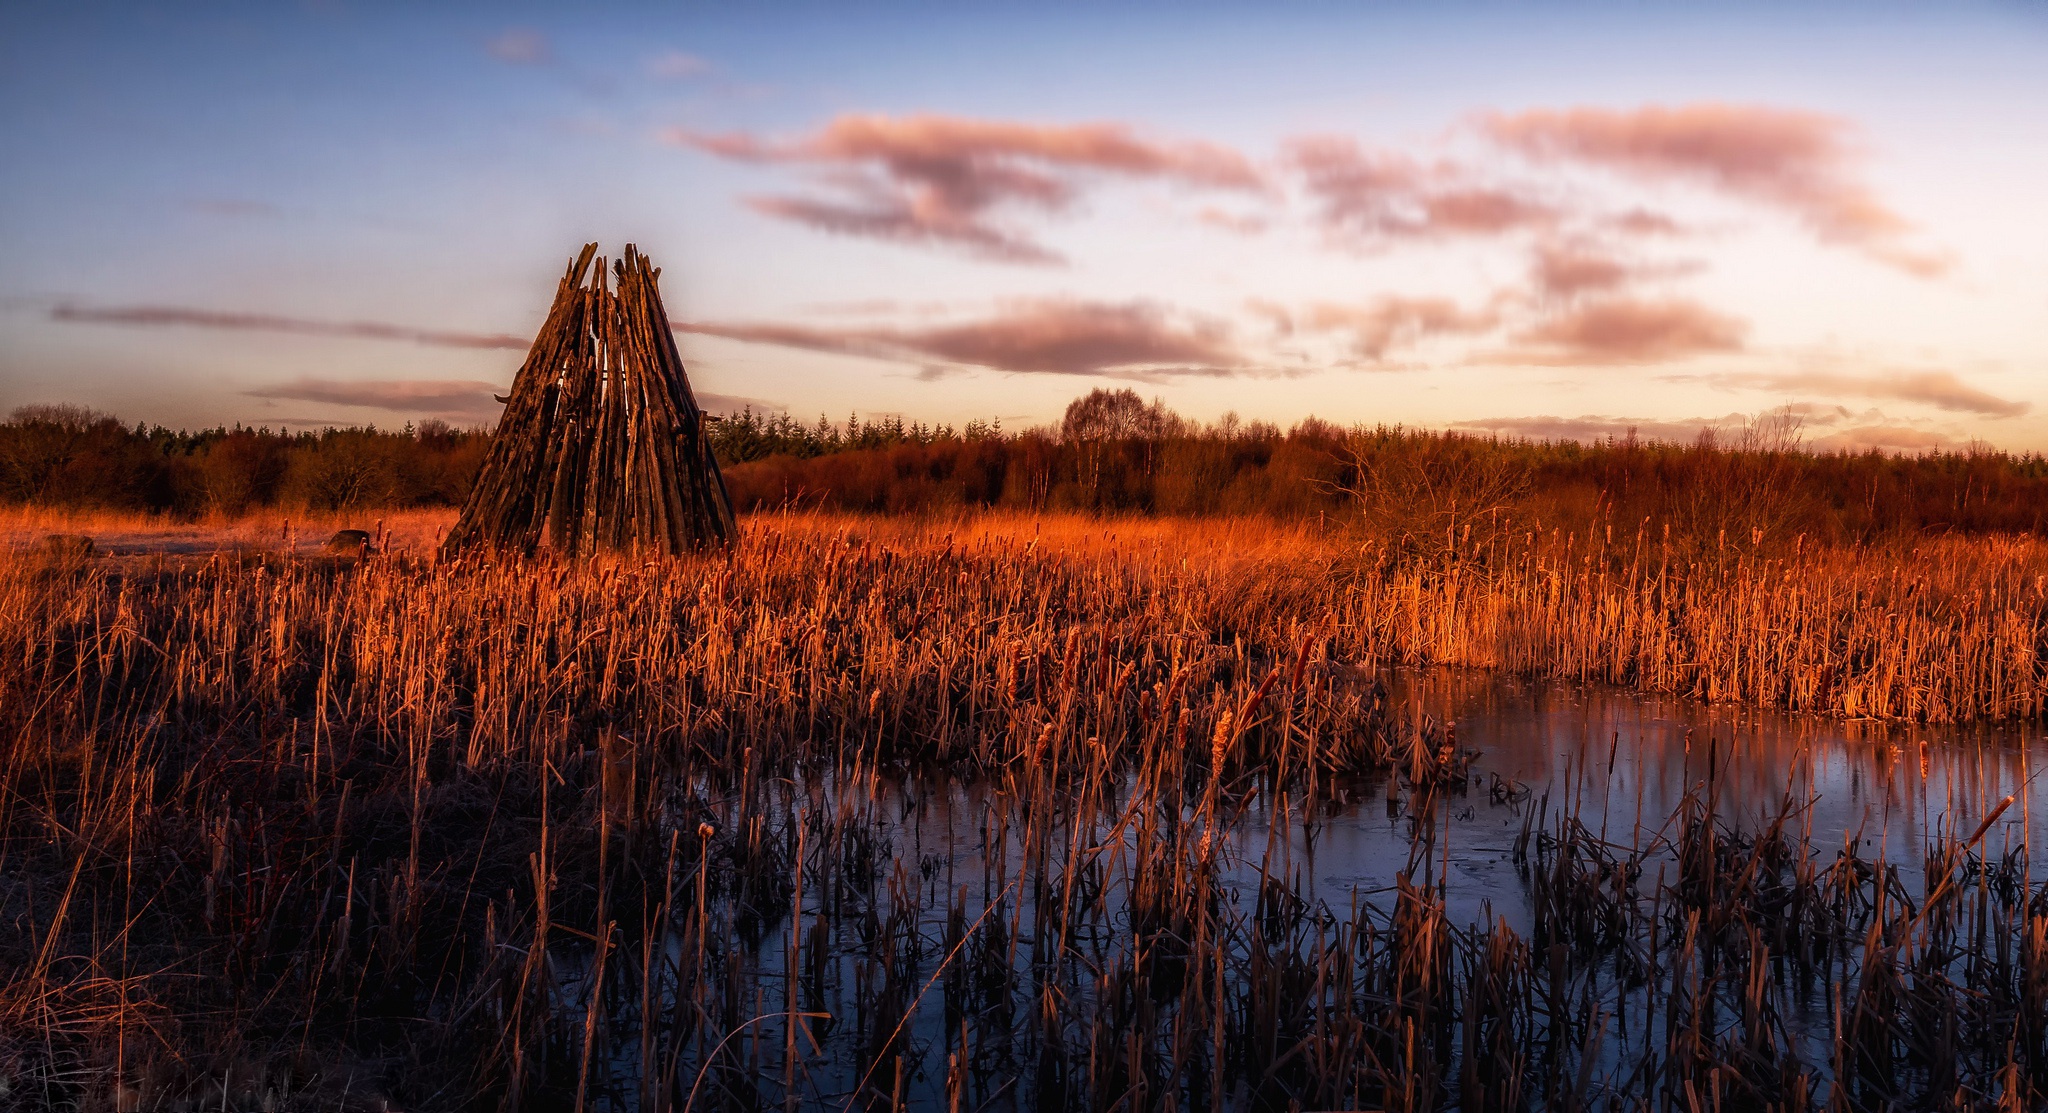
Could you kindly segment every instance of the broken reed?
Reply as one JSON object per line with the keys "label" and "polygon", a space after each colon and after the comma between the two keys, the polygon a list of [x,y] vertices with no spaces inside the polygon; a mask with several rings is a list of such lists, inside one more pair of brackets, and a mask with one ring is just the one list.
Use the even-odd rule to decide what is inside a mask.
{"label": "broken reed", "polygon": [[[732,557],[675,563],[323,562],[260,557],[0,566],[0,1068],[13,1092],[62,1101],[445,1108],[724,1108],[943,1100],[950,1106],[1397,1106],[1781,1109],[1924,1104],[2021,1108],[2040,1097],[2048,922],[2023,860],[1952,842],[1915,896],[1881,863],[1824,858],[1797,838],[1734,835],[1699,801],[1665,844],[1615,849],[1568,825],[1524,838],[1520,855],[1541,893],[1535,937],[1450,924],[1430,883],[1436,825],[1462,766],[1433,733],[1387,722],[1377,687],[1345,666],[1392,648],[1402,580],[1305,538],[1218,526],[1022,536],[1017,522],[958,537],[792,519],[760,524]],[[1405,781],[1416,852],[1388,907],[1323,907],[1307,889],[1292,838],[1252,834],[1262,813],[1284,830],[1390,768]],[[1802,1044],[1787,1018],[1804,1011],[1823,1036]],[[1990,583],[2027,565],[1979,563]],[[955,837],[926,845],[923,830],[943,820]],[[1416,600],[1459,580],[1412,581]]]}

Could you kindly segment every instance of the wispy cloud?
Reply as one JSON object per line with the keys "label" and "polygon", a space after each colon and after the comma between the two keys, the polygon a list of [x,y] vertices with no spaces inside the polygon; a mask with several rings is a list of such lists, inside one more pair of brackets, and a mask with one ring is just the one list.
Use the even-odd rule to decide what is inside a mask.
{"label": "wispy cloud", "polygon": [[893,116],[852,114],[837,117],[813,134],[780,141],[743,133],[712,135],[675,128],[665,134],[668,141],[737,162],[802,165],[817,171],[816,183],[825,194],[760,196],[747,201],[756,211],[835,233],[951,247],[997,261],[1040,264],[1060,261],[1060,256],[1000,217],[1019,207],[1055,212],[1072,206],[1090,176],[1154,179],[1203,188],[1258,191],[1265,185],[1248,158],[1214,143],[1153,141],[1121,123],[1038,124],[937,115]]}
{"label": "wispy cloud", "polygon": [[1399,152],[1369,152],[1347,137],[1320,136],[1297,139],[1288,145],[1284,161],[1298,173],[1303,187],[1317,206],[1317,219],[1333,241],[1364,244],[1393,239],[1479,235],[1490,236],[1554,226],[1564,215],[1553,202],[1526,189],[1481,181],[1453,163],[1423,161]]}
{"label": "wispy cloud", "polygon": [[1864,376],[1824,372],[1739,372],[1702,376],[1668,376],[1668,381],[1695,381],[1725,387],[1823,395],[1830,397],[1858,397],[1913,402],[1944,411],[1975,414],[1995,418],[2015,417],[2030,411],[2030,402],[2002,398],[1966,383],[1950,370],[1924,370]]}
{"label": "wispy cloud", "polygon": [[298,401],[377,409],[430,416],[476,418],[495,416],[498,406],[492,394],[505,388],[489,382],[470,380],[350,380],[304,377],[292,381],[242,391],[245,396],[276,401]]}
{"label": "wispy cloud", "polygon": [[948,364],[1015,373],[1101,376],[1146,379],[1193,375],[1220,376],[1258,373],[1222,323],[1178,315],[1153,304],[1042,300],[1013,303],[996,313],[975,320],[918,326],[826,327],[780,323],[677,322],[678,331],[728,339],[926,364],[928,371],[943,372]]}
{"label": "wispy cloud", "polygon": [[1348,334],[1352,349],[1363,358],[1376,362],[1383,360],[1390,351],[1428,337],[1442,335],[1471,335],[1491,331],[1501,322],[1497,305],[1467,308],[1448,298],[1385,296],[1360,305],[1320,303],[1295,316],[1292,327]]}
{"label": "wispy cloud", "polygon": [[649,59],[646,67],[650,76],[662,80],[682,80],[702,76],[709,73],[713,68],[710,62],[699,56],[679,50],[669,49]]}
{"label": "wispy cloud", "polygon": [[[166,306],[84,307],[60,304],[50,310],[50,318],[59,321],[144,327],[181,327],[404,342],[440,347],[526,352],[531,340],[509,334],[426,330],[387,322],[365,321],[337,322],[269,314],[228,312]],[[348,380],[305,378],[243,392],[249,396],[277,400],[313,401],[443,416],[495,417],[497,404],[489,399],[492,392],[503,393],[506,387],[470,380]],[[779,403],[752,397],[697,391],[698,404],[713,412],[734,412],[750,406],[757,410],[782,409]]]}
{"label": "wispy cloud", "polygon": [[1532,256],[1531,279],[1537,291],[1549,297],[1570,298],[1586,293],[1609,292],[1626,284],[1640,275],[1638,268],[1599,248],[1580,243],[1546,242],[1537,245]]}
{"label": "wispy cloud", "polygon": [[1794,216],[1824,242],[1851,247],[1915,275],[1939,275],[1949,265],[1944,257],[1907,246],[1912,224],[1878,198],[1857,175],[1850,124],[1832,116],[1774,107],[1707,103],[1671,107],[1651,106],[1627,110],[1587,107],[1482,116],[1477,123],[1485,136],[1535,161],[1592,164],[1639,177],[1691,180],[1729,195],[1776,207]]}
{"label": "wispy cloud", "polygon": [[1949,263],[1944,255],[1917,247],[1914,228],[1862,179],[1851,124],[1833,117],[1785,107],[1695,104],[1625,109],[1586,107],[1483,114],[1457,136],[1481,141],[1479,149],[1376,149],[1342,135],[1297,136],[1263,164],[1219,143],[1151,138],[1126,123],[1045,124],[939,115],[842,114],[811,133],[784,137],[671,129],[664,139],[729,161],[792,167],[807,174],[814,188],[744,198],[755,212],[834,234],[946,248],[993,260],[1033,265],[1065,262],[1025,218],[1070,209],[1092,184],[1108,178],[1156,180],[1204,190],[1238,191],[1252,204],[1193,206],[1183,217],[1199,224],[1252,235],[1286,223],[1294,206],[1336,246],[1354,250],[1464,240],[1540,239],[1550,245],[1538,281],[1553,298],[1616,290],[1632,278],[1671,273],[1592,254],[1586,246],[1688,234],[1677,218],[1640,204],[1623,206],[1582,169],[1594,167],[1630,180],[1687,181],[1722,195],[1786,212],[1820,238],[1918,275],[1938,275]]}
{"label": "wispy cloud", "polygon": [[1027,264],[1057,264],[1066,261],[1061,254],[1043,246],[1021,231],[1006,230],[986,221],[909,202],[901,198],[875,192],[862,205],[794,196],[761,196],[746,198],[745,205],[756,212],[834,234],[910,243],[942,243],[988,260]]}
{"label": "wispy cloud", "polygon": [[536,29],[522,27],[506,29],[488,40],[484,47],[490,56],[506,63],[517,65],[543,65],[553,61],[553,51],[549,39]]}
{"label": "wispy cloud", "polygon": [[1676,298],[1652,300],[1612,297],[1580,304],[1515,334],[1517,348],[1488,357],[1498,361],[1564,365],[1661,363],[1705,354],[1736,351],[1743,347],[1746,327],[1742,321],[1689,300]]}
{"label": "wispy cloud", "polygon": [[1241,235],[1256,235],[1266,232],[1273,222],[1269,216],[1231,211],[1217,206],[1204,206],[1196,211],[1195,218],[1200,224]]}
{"label": "wispy cloud", "polygon": [[531,344],[530,338],[498,333],[479,333],[426,329],[377,321],[328,321],[271,314],[230,312],[157,305],[90,307],[65,304],[50,310],[52,320],[89,324],[107,324],[140,327],[188,327],[235,331],[248,331],[400,341],[442,347],[525,351]]}
{"label": "wispy cloud", "polygon": [[1905,425],[1888,424],[1854,425],[1811,441],[1815,449],[1846,451],[1888,450],[1915,453],[1958,448],[1962,444],[1956,438],[1935,430]]}
{"label": "wispy cloud", "polygon": [[1539,440],[1591,442],[1628,439],[1683,444],[1697,440],[1704,433],[1711,433],[1723,444],[1738,443],[1746,431],[1756,429],[1761,417],[1785,415],[1817,435],[1803,437],[1802,444],[1817,451],[1890,451],[1914,453],[1958,447],[1958,439],[1938,429],[1892,420],[1876,409],[1853,415],[1846,409],[1795,404],[1759,416],[1737,412],[1718,416],[1669,419],[1601,415],[1561,416],[1550,415],[1498,417],[1456,422],[1454,428]]}
{"label": "wispy cloud", "polygon": [[1536,440],[1566,440],[1583,442],[1634,437],[1644,440],[1680,443],[1695,439],[1704,430],[1721,432],[1741,429],[1748,420],[1747,415],[1735,413],[1721,416],[1679,419],[1656,419],[1595,415],[1565,417],[1552,415],[1486,418],[1453,423],[1454,428],[1491,432]]}

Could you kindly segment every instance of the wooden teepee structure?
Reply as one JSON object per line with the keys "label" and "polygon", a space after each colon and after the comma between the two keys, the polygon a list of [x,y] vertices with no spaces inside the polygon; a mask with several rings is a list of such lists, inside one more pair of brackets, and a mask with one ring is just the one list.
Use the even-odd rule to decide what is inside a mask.
{"label": "wooden teepee structure", "polygon": [[658,270],[630,244],[610,272],[617,288],[607,282],[607,266],[594,243],[585,246],[568,267],[548,316],[515,380],[475,487],[443,546],[448,554],[473,545],[527,552],[544,549],[567,555],[602,551],[681,553],[735,538],[733,512],[657,290]]}

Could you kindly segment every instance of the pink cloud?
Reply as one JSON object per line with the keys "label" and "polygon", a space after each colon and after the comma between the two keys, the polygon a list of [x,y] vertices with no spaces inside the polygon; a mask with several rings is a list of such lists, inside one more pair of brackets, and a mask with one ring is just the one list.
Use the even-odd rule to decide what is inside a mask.
{"label": "pink cloud", "polygon": [[1102,303],[1046,300],[1017,303],[980,320],[927,326],[822,327],[781,323],[677,322],[678,331],[744,341],[895,360],[975,366],[1003,372],[1136,377],[1245,374],[1253,371],[1221,323],[1183,319],[1146,303]]}
{"label": "pink cloud", "polygon": [[1270,220],[1263,216],[1233,212],[1214,206],[1204,206],[1195,213],[1195,219],[1205,225],[1241,235],[1256,235],[1265,232],[1270,226]]}
{"label": "pink cloud", "polygon": [[1633,437],[1641,440],[1683,443],[1696,440],[1703,431],[1721,433],[1743,429],[1748,419],[1742,413],[1723,416],[1682,419],[1656,419],[1594,415],[1567,417],[1551,415],[1487,418],[1454,423],[1453,428],[1491,432],[1532,440],[1575,441],[1586,442],[1612,439],[1623,440]]}
{"label": "pink cloud", "polygon": [[1824,372],[1742,372],[1702,377],[1672,376],[1672,381],[1704,381],[1714,385],[1775,391],[1823,394],[1836,397],[1861,397],[1914,402],[1949,412],[1970,413],[1990,417],[2014,417],[2029,411],[2029,402],[2002,398],[1970,385],[1948,370],[1931,370],[1867,376],[1861,376]]}
{"label": "pink cloud", "polygon": [[872,197],[864,204],[851,205],[803,197],[765,196],[746,198],[744,203],[754,211],[831,233],[911,243],[936,242],[962,248],[989,260],[1018,263],[1055,264],[1065,261],[1061,255],[1042,246],[1021,232],[1004,229],[982,219],[885,195]]}
{"label": "pink cloud", "polygon": [[1530,263],[1530,285],[1534,295],[1554,301],[1567,301],[1591,294],[1609,294],[1648,280],[1673,278],[1696,273],[1703,267],[1698,260],[1653,262],[1624,256],[1598,240],[1579,238],[1552,238],[1539,241],[1532,247]]}
{"label": "pink cloud", "polygon": [[1383,297],[1361,306],[1317,304],[1303,315],[1306,328],[1349,333],[1354,350],[1365,359],[1381,361],[1391,349],[1434,335],[1474,334],[1489,331],[1500,322],[1496,308],[1466,309],[1450,299],[1431,297]]}
{"label": "pink cloud", "polygon": [[1939,431],[1887,422],[1875,410],[1852,421],[1832,412],[1817,423],[1799,407],[1787,407],[1765,414],[1730,413],[1724,416],[1666,419],[1596,415],[1565,417],[1549,415],[1488,418],[1455,423],[1453,427],[1535,440],[1591,442],[1628,439],[1681,444],[1698,440],[1704,434],[1712,434],[1722,446],[1741,445],[1748,434],[1773,428],[1780,414],[1799,424],[1834,426],[1826,435],[1804,442],[1811,449],[1822,451],[1858,451],[1877,450],[1916,453],[1957,447],[1957,440]]}
{"label": "pink cloud", "polygon": [[491,38],[486,44],[486,50],[494,58],[514,65],[542,65],[551,61],[553,56],[550,41],[540,32],[530,28],[510,28]]}
{"label": "pink cloud", "polygon": [[1653,363],[1742,348],[1746,329],[1741,321],[1684,299],[1644,300],[1614,297],[1579,305],[1520,332],[1515,338],[1523,348],[1494,356],[1507,361],[1558,364]]}
{"label": "pink cloud", "polygon": [[243,391],[249,397],[277,400],[304,401],[451,417],[495,417],[498,407],[493,394],[505,388],[489,382],[464,380],[344,380],[304,377],[290,382]]}
{"label": "pink cloud", "polygon": [[1254,297],[1244,301],[1244,308],[1250,313],[1267,321],[1277,336],[1292,336],[1296,329],[1293,312],[1283,305],[1268,299]]}
{"label": "pink cloud", "polygon": [[931,115],[899,117],[851,114],[837,117],[813,134],[789,140],[768,140],[746,134],[709,135],[678,129],[666,133],[668,141],[734,161],[811,166],[823,172],[818,180],[833,196],[755,198],[749,203],[758,211],[835,233],[957,247],[986,258],[1012,262],[1053,262],[1059,257],[1018,230],[997,223],[999,211],[1023,207],[1055,212],[1072,206],[1089,175],[1161,180],[1198,188],[1259,192],[1266,186],[1247,158],[1215,143],[1151,141],[1119,123],[1048,125]]}
{"label": "pink cloud", "polygon": [[1959,442],[1946,434],[1931,430],[1896,424],[1874,424],[1847,428],[1813,441],[1814,448],[1850,451],[1887,450],[1910,453],[1930,452],[1957,447]]}
{"label": "pink cloud", "polygon": [[1567,298],[1590,292],[1605,292],[1619,288],[1637,276],[1637,269],[1605,252],[1583,244],[1553,243],[1545,242],[1535,248],[1532,265],[1532,280],[1538,291],[1549,296]]}
{"label": "pink cloud", "polygon": [[1318,220],[1333,237],[1354,242],[1459,235],[1496,235],[1555,225],[1564,215],[1551,202],[1523,191],[1476,181],[1459,168],[1448,163],[1426,164],[1404,154],[1366,151],[1349,138],[1323,136],[1300,139],[1289,145],[1287,161],[1300,173],[1304,188],[1319,207]]}
{"label": "pink cloud", "polygon": [[1635,207],[1607,218],[1605,224],[1612,231],[1636,237],[1675,236],[1684,233],[1686,229],[1679,222],[1665,214],[1639,207]]}
{"label": "pink cloud", "polygon": [[1916,275],[1936,275],[1948,265],[1941,257],[1909,250],[1901,242],[1912,226],[1884,203],[1856,176],[1848,123],[1816,113],[1758,106],[1697,104],[1675,107],[1650,106],[1632,110],[1583,108],[1486,115],[1478,123],[1489,138],[1536,161],[1578,161],[1641,177],[1688,179],[1736,197],[1776,207],[1793,215],[1824,242],[1855,248]]}

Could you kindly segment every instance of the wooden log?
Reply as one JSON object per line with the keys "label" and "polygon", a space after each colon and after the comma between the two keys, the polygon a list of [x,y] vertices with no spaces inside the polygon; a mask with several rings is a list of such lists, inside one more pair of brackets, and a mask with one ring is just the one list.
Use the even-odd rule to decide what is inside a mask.
{"label": "wooden log", "polygon": [[517,374],[478,480],[444,546],[449,553],[475,544],[527,552],[543,547],[569,558],[597,551],[680,553],[709,544],[729,544],[736,534],[729,498],[709,443],[704,415],[696,403],[659,295],[659,270],[631,244],[610,266],[591,243],[569,262],[547,317]]}

